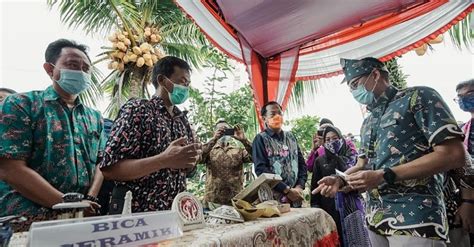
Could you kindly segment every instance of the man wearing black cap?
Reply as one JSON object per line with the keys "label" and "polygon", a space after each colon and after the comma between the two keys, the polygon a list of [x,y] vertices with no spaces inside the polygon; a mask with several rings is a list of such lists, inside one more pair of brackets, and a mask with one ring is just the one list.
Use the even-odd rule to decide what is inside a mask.
{"label": "man wearing black cap", "polygon": [[387,70],[382,62],[374,58],[366,58],[359,60],[341,59],[344,75],[353,96],[360,104],[367,105],[370,114],[364,121],[361,131],[361,148],[364,155],[359,157],[359,162],[363,164],[368,163],[372,169],[351,174],[344,179],[340,177],[326,177],[319,181],[319,186],[314,192],[330,196],[346,183],[356,190],[368,191],[367,221],[373,246],[445,246],[448,232],[445,208],[442,195],[444,178],[443,173],[454,168],[462,167],[466,161],[465,151],[462,145],[463,135],[447,105],[436,91],[427,87],[416,87],[399,90],[390,84]]}

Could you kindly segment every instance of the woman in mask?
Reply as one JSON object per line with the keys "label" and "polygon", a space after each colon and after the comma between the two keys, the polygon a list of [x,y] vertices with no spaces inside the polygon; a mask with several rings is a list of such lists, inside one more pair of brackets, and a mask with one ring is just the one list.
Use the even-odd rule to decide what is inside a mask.
{"label": "woman in mask", "polygon": [[[320,121],[320,125],[317,131],[313,136],[313,142],[311,151],[309,155],[306,163],[308,171],[312,173],[315,159],[320,156],[323,156],[325,153],[325,149],[322,144],[324,143],[323,136],[325,128],[329,126],[335,126],[329,119],[324,118]],[[357,149],[354,143],[351,139],[345,139],[344,141],[346,146],[348,147],[344,156],[347,157],[349,166],[353,166],[356,163]]]}
{"label": "woman in mask", "polygon": [[[312,170],[313,174],[311,182],[311,190],[315,189],[318,185],[317,182],[323,177],[337,174],[336,173],[336,169],[343,172],[353,165],[357,155],[346,143],[339,129],[333,126],[327,126],[324,131],[323,136],[323,140],[324,154],[315,159]],[[347,194],[340,192],[336,197],[336,199],[322,196],[321,194],[311,195],[311,206],[321,208],[331,215],[336,223],[342,247],[343,246],[349,246],[344,244],[346,237],[343,237],[345,232],[344,225],[344,218],[351,213],[357,210],[362,210],[362,205],[356,193]]]}

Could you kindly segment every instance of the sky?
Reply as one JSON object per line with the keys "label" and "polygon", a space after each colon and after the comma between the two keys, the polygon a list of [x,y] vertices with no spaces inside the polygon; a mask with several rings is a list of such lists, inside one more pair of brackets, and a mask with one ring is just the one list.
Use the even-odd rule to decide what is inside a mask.
{"label": "sky", "polygon": [[[72,39],[89,46],[92,59],[101,52],[100,47],[108,43],[103,37],[98,36],[94,37],[88,36],[80,30],[73,30],[61,23],[58,12],[54,8],[50,10],[44,1],[8,0],[0,0],[0,87],[8,87],[20,92],[44,89],[52,83],[42,67],[44,60],[44,51],[49,43],[60,38]],[[408,74],[408,86],[430,86],[438,91],[447,103],[458,121],[465,121],[469,119],[469,114],[462,111],[452,99],[456,96],[455,91],[456,84],[462,81],[474,78],[474,54],[466,50],[458,51],[451,43],[447,34],[444,43],[433,46],[434,50],[423,56],[418,56],[413,52],[406,53],[399,61],[405,74]],[[345,134],[350,132],[358,135],[363,118],[360,106],[352,97],[346,85],[339,85],[343,77],[339,76],[318,81],[318,94],[314,97],[305,97],[306,104],[302,112],[290,112],[284,116],[289,120],[304,115],[309,115],[330,118]],[[248,80],[244,66],[234,62],[236,70],[224,83],[225,87],[221,91],[229,92],[245,84]],[[205,78],[212,73],[206,70],[194,70],[192,76],[192,86],[202,89]],[[100,64],[99,68],[106,74],[110,71],[106,68],[106,64]],[[102,112],[105,108],[106,100],[97,106]]]}

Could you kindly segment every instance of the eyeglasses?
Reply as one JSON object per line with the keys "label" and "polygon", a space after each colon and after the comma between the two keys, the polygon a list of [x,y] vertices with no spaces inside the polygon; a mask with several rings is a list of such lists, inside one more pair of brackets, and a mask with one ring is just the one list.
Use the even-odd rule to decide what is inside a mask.
{"label": "eyeglasses", "polygon": [[474,96],[474,91],[470,91],[466,93],[465,94],[459,95],[453,99],[454,102],[459,103],[459,100],[460,102],[461,98],[470,97]]}
{"label": "eyeglasses", "polygon": [[350,82],[349,83],[349,87],[351,91],[355,90],[358,87],[360,79],[363,77],[361,76],[359,77],[358,77],[354,79]]}
{"label": "eyeglasses", "polygon": [[[349,86],[351,91],[355,90],[359,85],[365,85],[372,74],[375,70],[375,68],[368,74],[362,75],[354,79],[350,82],[349,81]],[[361,78],[363,78],[365,75],[366,77],[363,83],[359,83]]]}

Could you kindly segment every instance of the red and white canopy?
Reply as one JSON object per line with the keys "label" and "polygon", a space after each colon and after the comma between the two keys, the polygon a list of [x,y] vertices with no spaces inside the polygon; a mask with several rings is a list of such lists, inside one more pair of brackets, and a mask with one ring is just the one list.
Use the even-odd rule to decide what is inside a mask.
{"label": "red and white canopy", "polygon": [[467,16],[474,8],[474,0],[336,0],[301,0],[295,1],[281,0],[175,0],[178,4],[216,46],[229,56],[246,64],[250,77],[255,99],[257,110],[266,102],[274,100],[286,107],[294,83],[298,80],[307,80],[333,76],[341,73],[340,58],[350,58],[354,59],[372,56],[385,61],[402,54],[423,44],[436,37]]}

